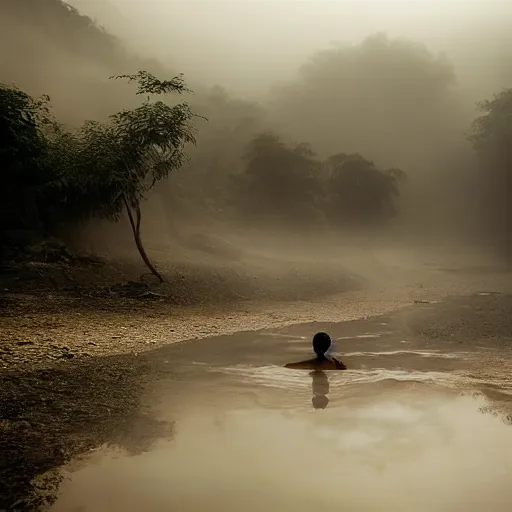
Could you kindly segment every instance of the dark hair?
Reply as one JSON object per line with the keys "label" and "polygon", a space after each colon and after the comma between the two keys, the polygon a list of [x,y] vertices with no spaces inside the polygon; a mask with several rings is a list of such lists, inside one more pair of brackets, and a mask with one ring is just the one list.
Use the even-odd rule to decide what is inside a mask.
{"label": "dark hair", "polygon": [[315,334],[313,338],[313,346],[314,352],[318,355],[316,356],[322,357],[329,348],[331,344],[331,338],[327,333],[323,332],[318,332],[320,333]]}

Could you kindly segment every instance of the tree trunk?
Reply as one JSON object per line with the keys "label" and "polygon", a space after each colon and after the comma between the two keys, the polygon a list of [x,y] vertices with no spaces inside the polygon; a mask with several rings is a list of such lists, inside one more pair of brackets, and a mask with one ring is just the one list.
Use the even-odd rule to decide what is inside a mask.
{"label": "tree trunk", "polygon": [[141,239],[140,229],[141,221],[141,212],[138,204],[135,209],[136,219],[134,219],[131,207],[125,197],[123,197],[123,201],[125,205],[132,230],[134,238],[134,240],[140,255],[145,264],[152,274],[158,279],[160,283],[164,283],[164,279],[161,275],[152,264],[149,259],[147,255]]}

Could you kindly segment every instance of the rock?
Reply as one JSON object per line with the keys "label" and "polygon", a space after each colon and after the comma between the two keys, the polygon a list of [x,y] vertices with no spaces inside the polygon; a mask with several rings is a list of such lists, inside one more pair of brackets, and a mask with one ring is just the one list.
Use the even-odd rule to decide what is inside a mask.
{"label": "rock", "polygon": [[72,260],[72,256],[68,251],[64,243],[58,240],[52,239],[54,240],[47,240],[31,246],[27,248],[27,252],[31,255],[34,261],[40,261],[46,263],[68,262]]}
{"label": "rock", "polygon": [[74,354],[70,352],[67,352],[63,354],[59,357],[66,359],[71,359],[75,357],[75,355]]}
{"label": "rock", "polygon": [[17,424],[17,425],[20,429],[27,430],[31,428],[31,424],[26,420],[20,420]]}
{"label": "rock", "polygon": [[149,289],[148,285],[144,283],[138,283],[133,281],[129,281],[124,284],[118,284],[106,289],[107,293],[113,294],[120,297],[135,298],[140,298],[144,296],[148,293]]}
{"label": "rock", "polygon": [[20,341],[16,344],[19,346],[35,345],[34,344],[34,342],[32,341]]}

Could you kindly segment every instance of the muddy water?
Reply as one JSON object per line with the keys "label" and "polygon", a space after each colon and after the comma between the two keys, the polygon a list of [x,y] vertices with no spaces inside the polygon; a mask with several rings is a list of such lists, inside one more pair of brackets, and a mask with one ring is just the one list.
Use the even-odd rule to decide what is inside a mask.
{"label": "muddy water", "polygon": [[[131,456],[103,448],[66,468],[60,498],[51,510],[88,512],[233,511],[470,511],[475,510],[510,511],[512,500],[512,429],[506,417],[512,410],[508,399],[512,391],[511,355],[505,339],[466,335],[444,321],[437,322],[441,305],[420,307],[412,316],[400,315],[342,324],[306,325],[191,342],[158,350],[150,356],[160,377],[147,392],[157,417],[177,422],[173,439],[162,439],[146,454]],[[307,357],[310,351],[309,338],[318,329],[327,329],[335,339],[333,350],[351,368],[345,372],[314,373],[282,369],[282,364]]]}

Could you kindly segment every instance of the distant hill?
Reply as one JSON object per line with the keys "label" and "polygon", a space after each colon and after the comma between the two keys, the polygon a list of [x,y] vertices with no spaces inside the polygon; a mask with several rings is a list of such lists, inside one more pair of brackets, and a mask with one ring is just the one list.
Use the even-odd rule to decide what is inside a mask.
{"label": "distant hill", "polygon": [[103,117],[122,105],[131,97],[132,92],[108,81],[109,76],[120,73],[131,73],[143,68],[159,74],[164,72],[158,62],[142,58],[127,51],[121,41],[103,29],[90,18],[62,0],[2,0],[0,7],[0,81],[9,84],[14,83],[33,95],[50,94],[56,114],[70,123],[80,122],[85,118]]}
{"label": "distant hill", "polygon": [[144,56],[149,54],[137,45],[142,42],[147,38],[137,22],[124,14],[118,7],[114,5],[108,0],[67,0],[68,4],[73,6],[81,13],[89,17],[99,26],[103,28],[109,33],[123,40],[129,50],[135,49]]}

